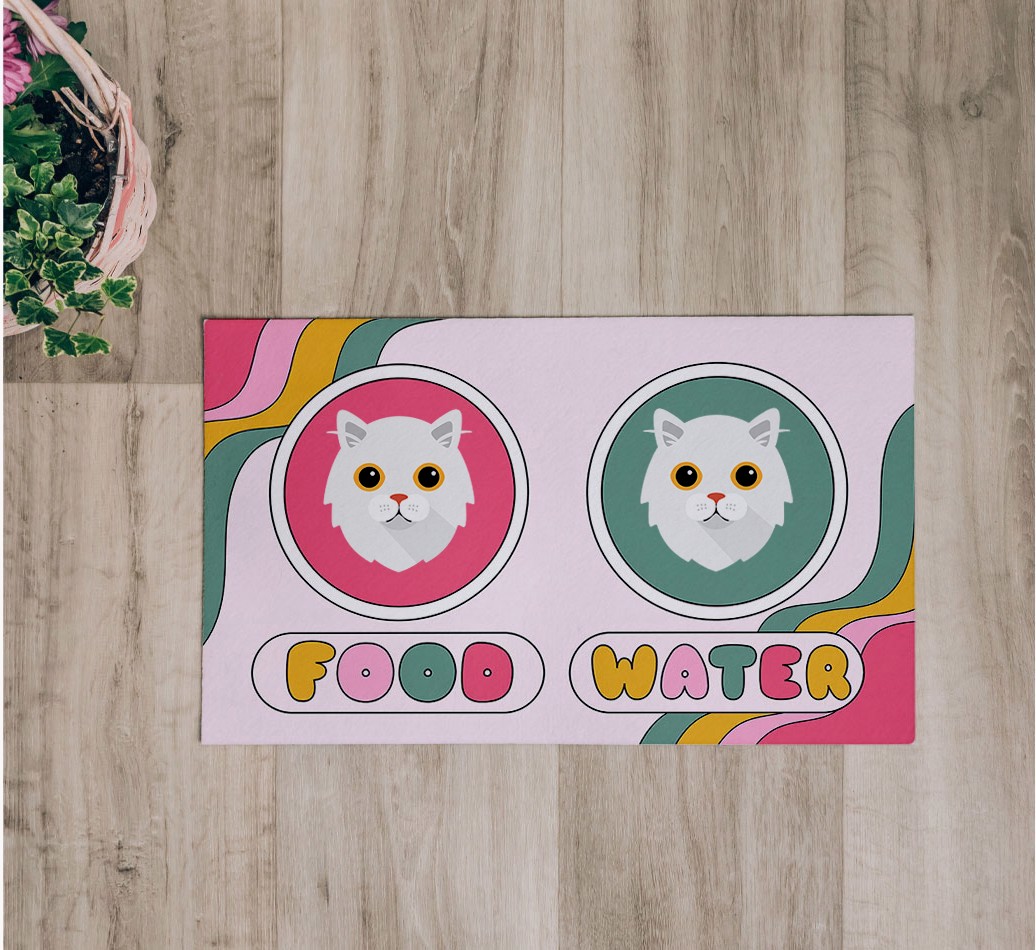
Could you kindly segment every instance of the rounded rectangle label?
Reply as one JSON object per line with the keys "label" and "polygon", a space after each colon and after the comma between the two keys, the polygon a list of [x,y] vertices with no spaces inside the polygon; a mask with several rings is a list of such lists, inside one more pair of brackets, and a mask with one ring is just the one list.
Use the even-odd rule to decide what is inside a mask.
{"label": "rounded rectangle label", "polygon": [[580,644],[570,661],[570,681],[575,694],[588,708],[607,713],[617,713],[830,712],[849,704],[861,689],[864,677],[863,660],[853,643],[836,634],[809,632],[729,633],[614,632],[597,634]]}
{"label": "rounded rectangle label", "polygon": [[512,633],[433,633],[429,634],[289,633],[275,635],[260,647],[252,663],[252,681],[256,694],[272,709],[289,714],[334,713],[511,713],[528,706],[538,695],[544,682],[544,664],[538,650],[528,639]]}

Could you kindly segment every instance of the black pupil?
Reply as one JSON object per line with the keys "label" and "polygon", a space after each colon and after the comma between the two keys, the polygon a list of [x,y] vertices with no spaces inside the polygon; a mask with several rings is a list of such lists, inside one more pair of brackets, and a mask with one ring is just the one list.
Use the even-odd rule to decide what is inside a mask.
{"label": "black pupil", "polygon": [[438,469],[432,466],[423,466],[418,473],[418,481],[421,486],[429,489],[437,487],[441,480],[441,474]]}
{"label": "black pupil", "polygon": [[367,466],[360,469],[358,476],[358,480],[362,487],[370,489],[375,487],[380,483],[381,477],[377,469],[371,466]]}
{"label": "black pupil", "polygon": [[678,468],[676,472],[676,481],[681,487],[690,488],[697,482],[698,478],[696,470],[691,465],[683,465]]}
{"label": "black pupil", "polygon": [[750,487],[756,483],[758,479],[758,473],[755,467],[748,465],[743,465],[738,467],[735,473],[735,479],[738,485],[745,487]]}

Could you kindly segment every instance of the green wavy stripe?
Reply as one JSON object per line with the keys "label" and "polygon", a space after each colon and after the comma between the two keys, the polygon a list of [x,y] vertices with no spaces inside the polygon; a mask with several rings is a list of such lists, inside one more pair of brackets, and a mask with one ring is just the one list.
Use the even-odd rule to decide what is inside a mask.
{"label": "green wavy stripe", "polygon": [[377,318],[359,326],[347,337],[342,348],[333,378],[337,380],[354,371],[376,365],[380,358],[383,348],[394,334],[407,327],[422,323],[428,322],[433,318]]}
{"label": "green wavy stripe", "polygon": [[[762,632],[793,631],[810,616],[828,610],[866,606],[882,599],[892,591],[905,572],[913,545],[914,531],[914,410],[912,406],[899,417],[888,438],[883,459],[881,476],[879,533],[874,558],[863,580],[852,592],[834,601],[792,606],[775,612],[760,625]],[[662,715],[649,729],[641,740],[642,744],[675,743],[697,717],[686,714],[671,713]]]}
{"label": "green wavy stripe", "polygon": [[774,613],[760,627],[761,631],[794,631],[805,620],[815,614],[829,610],[867,606],[882,599],[892,591],[905,572],[913,544],[914,526],[914,412],[912,407],[903,413],[893,428],[886,445],[881,475],[879,531],[874,559],[862,582],[852,592],[834,601],[792,606]]}
{"label": "green wavy stripe", "polygon": [[225,438],[211,450],[205,460],[204,471],[203,592],[203,643],[207,641],[219,613],[224,591],[227,518],[231,493],[239,473],[249,456],[262,445],[281,436],[287,426],[270,428],[242,431]]}
{"label": "green wavy stripe", "polygon": [[693,714],[672,713],[662,715],[648,730],[643,737],[640,744],[653,744],[672,745],[677,743],[681,735],[695,722],[706,714],[702,713]]}
{"label": "green wavy stripe", "polygon": [[[265,443],[282,436],[287,426],[240,431],[224,439],[212,449],[204,461],[203,592],[203,643],[207,642],[218,617],[224,594],[227,521],[231,492],[242,467],[253,452]],[[411,325],[427,322],[427,318],[378,318],[361,325],[348,335],[340,352],[333,379],[337,380],[351,372],[376,365],[387,342],[394,334]]]}

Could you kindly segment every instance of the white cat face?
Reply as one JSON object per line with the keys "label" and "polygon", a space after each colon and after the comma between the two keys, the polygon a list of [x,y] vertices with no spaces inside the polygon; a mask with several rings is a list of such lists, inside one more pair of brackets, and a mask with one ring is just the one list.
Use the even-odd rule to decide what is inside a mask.
{"label": "white cat face", "polygon": [[793,502],[787,471],[777,448],[780,421],[778,409],[769,409],[750,421],[723,415],[704,416],[684,422],[664,409],[656,409],[653,422],[656,448],[644,478],[640,503],[648,505],[649,524],[656,527],[668,547],[685,561],[693,561],[715,572],[755,556],[769,540],[775,527],[784,523],[784,505]]}
{"label": "white cat face", "polygon": [[337,432],[340,449],[329,473],[323,503],[331,506],[331,521],[358,555],[398,572],[434,558],[448,546],[457,528],[466,524],[466,506],[475,500],[467,466],[458,448],[462,431],[461,412],[453,409],[432,423],[406,416],[387,417],[367,423],[344,409],[337,414]]}

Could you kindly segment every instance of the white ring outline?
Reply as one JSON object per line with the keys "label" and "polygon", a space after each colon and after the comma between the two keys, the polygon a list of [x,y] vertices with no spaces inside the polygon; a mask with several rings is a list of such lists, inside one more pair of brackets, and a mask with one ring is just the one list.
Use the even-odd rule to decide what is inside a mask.
{"label": "white ring outline", "polygon": [[[628,587],[643,598],[669,612],[692,619],[713,620],[736,619],[764,612],[782,603],[797,593],[817,575],[832,553],[844,525],[848,494],[848,479],[844,456],[833,429],[815,404],[803,393],[785,380],[757,368],[733,363],[713,362],[682,367],[655,378],[627,397],[610,418],[594,446],[587,478],[587,503],[591,528],[600,549],[610,567]],[[603,508],[603,479],[605,462],[616,437],[634,412],[655,396],[680,383],[703,378],[731,378],[760,384],[784,397],[803,413],[821,438],[831,465],[833,484],[832,511],[826,532],[815,552],[799,572],[778,589],[753,600],[731,605],[705,605],[686,602],[660,591],[639,576],[625,561],[608,531]]]}
{"label": "white ring outline", "polygon": [[[270,480],[270,504],[275,531],[282,550],[295,570],[310,587],[324,598],[353,613],[373,619],[390,620],[410,620],[423,619],[449,611],[473,598],[494,580],[513,554],[525,524],[528,501],[528,477],[523,453],[515,433],[499,409],[481,392],[462,380],[445,372],[416,364],[384,364],[351,373],[321,390],[308,401],[293,419],[282,437],[274,458]],[[369,603],[344,593],[324,579],[305,558],[293,537],[287,518],[284,486],[290,456],[301,434],[321,409],[342,394],[367,383],[395,379],[414,379],[442,386],[472,403],[485,415],[503,442],[512,468],[515,494],[511,519],[503,540],[490,562],[468,584],[446,596],[423,604],[394,606]]]}

